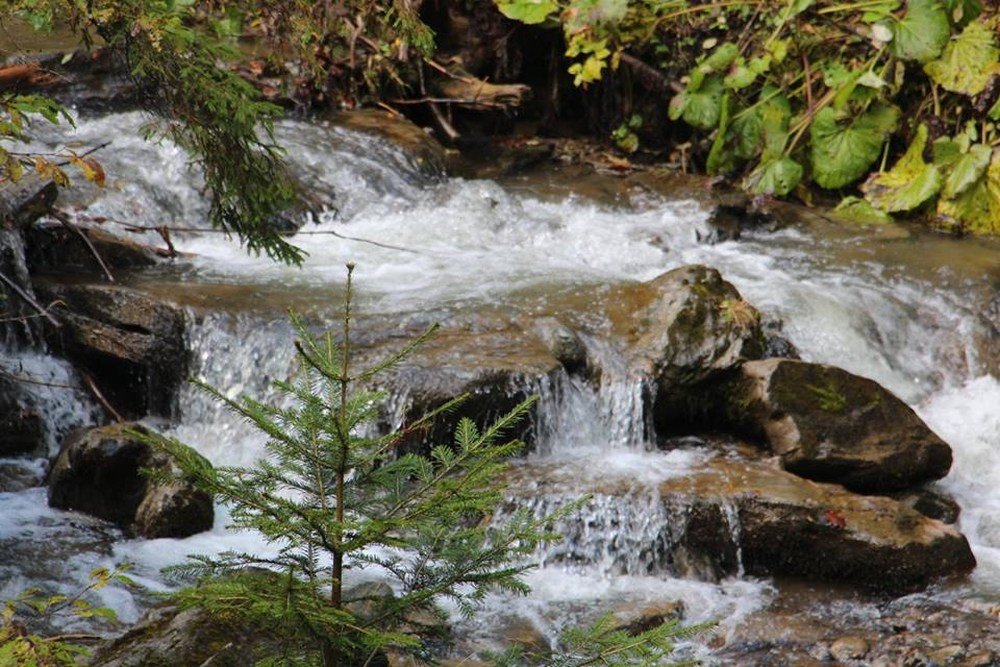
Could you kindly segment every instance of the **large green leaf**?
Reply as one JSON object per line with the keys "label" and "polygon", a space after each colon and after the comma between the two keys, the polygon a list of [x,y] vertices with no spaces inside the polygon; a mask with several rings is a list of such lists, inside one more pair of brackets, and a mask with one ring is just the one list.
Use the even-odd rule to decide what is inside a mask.
{"label": "large green leaf", "polygon": [[891,221],[892,219],[890,215],[874,207],[867,200],[852,196],[848,196],[843,199],[832,212],[837,216],[853,222],[869,224],[883,224]]}
{"label": "large green leaf", "polygon": [[939,220],[945,224],[954,225],[972,233],[1000,235],[1000,151],[994,153],[989,168],[975,183],[961,194],[954,198],[943,197],[939,200],[937,209]]}
{"label": "large green leaf", "polygon": [[763,163],[782,155],[787,140],[789,123],[791,118],[791,106],[787,97],[779,89],[766,84],[760,92],[758,103],[736,115],[729,124],[729,141],[733,148],[733,152],[739,158],[748,160],[756,156],[763,146]]}
{"label": "large green leaf", "polygon": [[893,38],[889,46],[897,57],[925,63],[937,57],[948,42],[950,35],[950,26],[947,13],[940,0],[908,0],[906,12],[903,18],[895,22],[892,26]]}
{"label": "large green leaf", "polygon": [[502,14],[511,19],[527,24],[541,24],[559,9],[558,3],[547,0],[514,0],[509,2],[498,2],[497,7]]}
{"label": "large green leaf", "polygon": [[725,71],[739,58],[739,48],[734,43],[726,42],[716,47],[712,54],[701,60],[689,73],[689,82],[686,90],[694,92],[699,90],[707,76]]}
{"label": "large green leaf", "polygon": [[744,188],[755,194],[782,196],[786,195],[790,192],[800,183],[803,173],[803,167],[792,159],[787,157],[782,157],[762,162],[744,181]]}
{"label": "large green leaf", "polygon": [[950,41],[939,59],[927,63],[924,67],[927,74],[946,90],[971,96],[976,96],[985,90],[992,77],[1000,72],[1000,52],[996,45],[993,32],[977,20],[968,25],[957,39]]}
{"label": "large green leaf", "polygon": [[861,187],[866,199],[875,207],[886,212],[901,212],[913,210],[937,194],[942,188],[942,176],[937,167],[924,161],[923,153],[926,146],[928,133],[926,125],[920,124],[915,137],[905,154],[890,171],[872,175]]}
{"label": "large green leaf", "polygon": [[977,182],[987,170],[991,160],[992,150],[988,145],[978,144],[971,147],[968,152],[961,155],[955,161],[944,183],[943,196],[953,198],[965,192]]}
{"label": "large green leaf", "polygon": [[704,80],[700,87],[696,90],[687,89],[674,97],[671,101],[669,107],[669,116],[673,121],[681,118],[688,124],[699,129],[708,130],[718,126],[721,113],[722,97],[724,92],[721,76],[713,75]]}
{"label": "large green leaf", "polygon": [[810,128],[812,151],[812,170],[815,181],[823,188],[832,189],[843,187],[863,176],[878,158],[882,147],[891,132],[895,130],[899,119],[899,111],[895,106],[879,105],[858,116],[843,118],[833,109],[826,107],[817,113]]}

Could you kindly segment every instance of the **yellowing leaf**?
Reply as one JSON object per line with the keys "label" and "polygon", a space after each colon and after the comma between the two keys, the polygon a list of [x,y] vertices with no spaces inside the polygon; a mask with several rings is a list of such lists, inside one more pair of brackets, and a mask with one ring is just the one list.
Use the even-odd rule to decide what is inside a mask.
{"label": "yellowing leaf", "polygon": [[956,159],[953,164],[944,185],[943,196],[951,198],[961,194],[970,188],[980,179],[987,169],[991,160],[992,150],[989,146],[978,144],[971,147],[968,152],[963,154]]}
{"label": "yellowing leaf", "polygon": [[867,224],[884,224],[889,222],[893,219],[888,214],[874,207],[867,200],[852,196],[848,196],[843,199],[833,211],[836,216],[852,222]]}
{"label": "yellowing leaf", "polygon": [[992,78],[1000,72],[1000,50],[996,45],[993,32],[977,20],[967,26],[958,38],[949,42],[940,58],[926,64],[923,69],[933,80],[947,90],[971,96],[976,96],[984,91]]}
{"label": "yellowing leaf", "polygon": [[861,187],[867,200],[876,208],[886,212],[901,212],[913,210],[937,194],[942,188],[942,178],[937,166],[924,162],[923,153],[926,146],[928,133],[926,125],[921,124],[913,141],[904,155],[890,171],[872,175]]}
{"label": "yellowing leaf", "polygon": [[939,221],[945,224],[958,226],[967,231],[978,234],[1000,234],[1000,152],[995,151],[988,169],[975,183],[961,194],[954,198],[943,197],[939,200],[937,210]]}

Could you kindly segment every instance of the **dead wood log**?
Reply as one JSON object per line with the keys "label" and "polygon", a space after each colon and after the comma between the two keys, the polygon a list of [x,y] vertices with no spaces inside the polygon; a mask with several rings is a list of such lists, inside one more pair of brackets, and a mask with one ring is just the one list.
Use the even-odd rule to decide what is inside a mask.
{"label": "dead wood log", "polygon": [[431,103],[448,103],[479,111],[490,110],[508,110],[523,106],[532,96],[532,88],[523,84],[495,84],[470,75],[459,66],[455,65],[447,70],[435,67],[446,75],[432,82],[432,87],[437,95]]}

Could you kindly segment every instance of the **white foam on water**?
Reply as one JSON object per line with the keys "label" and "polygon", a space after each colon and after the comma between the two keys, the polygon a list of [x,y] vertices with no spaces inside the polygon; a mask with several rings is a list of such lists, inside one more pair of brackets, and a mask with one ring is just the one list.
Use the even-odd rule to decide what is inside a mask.
{"label": "white foam on water", "polygon": [[972,545],[979,566],[972,575],[975,587],[1000,599],[1000,380],[987,376],[941,391],[920,407],[919,412],[929,425],[953,447],[954,461],[951,474],[940,484],[955,496],[962,508],[960,526]]}

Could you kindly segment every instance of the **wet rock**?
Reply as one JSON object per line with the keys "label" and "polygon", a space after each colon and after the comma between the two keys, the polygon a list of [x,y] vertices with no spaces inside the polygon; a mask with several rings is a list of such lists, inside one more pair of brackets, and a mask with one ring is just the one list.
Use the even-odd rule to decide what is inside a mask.
{"label": "wet rock", "polygon": [[[855,495],[838,486],[814,483],[762,463],[715,459],[705,471],[694,474],[690,479],[669,481],[660,487],[665,496],[685,490],[694,494],[694,508],[685,539],[690,548],[722,554],[731,551],[736,533],[744,568],[748,573],[797,575],[859,585],[863,588],[896,592],[919,588],[938,577],[969,572],[976,564],[966,538],[954,528],[924,516],[888,498]],[[735,508],[736,527],[721,512],[728,505]]]}
{"label": "wet rock", "polygon": [[158,482],[150,479],[140,471],[146,469],[169,472],[172,467],[167,456],[129,434],[128,429],[146,431],[144,427],[134,424],[115,424],[79,432],[65,442],[49,476],[48,500],[51,507],[83,512],[112,522],[141,537],[184,537],[210,529],[214,520],[214,510],[210,496],[182,482]]}
{"label": "wet rock", "polygon": [[503,623],[496,636],[501,637],[507,646],[516,646],[525,650],[528,654],[543,655],[551,651],[552,647],[543,632],[530,619],[516,617],[510,619]]}
{"label": "wet rock", "polygon": [[424,174],[430,176],[438,176],[444,173],[446,164],[446,152],[443,146],[428,133],[407,119],[380,110],[366,109],[331,112],[322,117],[336,125],[363,132],[380,136],[409,155],[416,167]]}
{"label": "wet rock", "polygon": [[18,399],[18,390],[9,379],[0,376],[0,457],[10,457],[43,452],[45,443],[44,419],[33,408],[25,406]]}
{"label": "wet rock", "polygon": [[952,497],[945,492],[931,487],[925,487],[899,494],[892,494],[895,498],[905,505],[928,517],[950,524],[956,524],[961,514],[961,507]]}
{"label": "wet rock", "polygon": [[835,640],[830,646],[829,651],[833,658],[841,662],[861,660],[867,653],[869,649],[869,644],[864,638],[856,636],[846,636]]}
{"label": "wet rock", "polygon": [[744,364],[736,377],[720,395],[726,395],[728,419],[745,435],[765,441],[772,452],[780,457],[786,470],[819,481],[836,482],[861,493],[897,490],[946,476],[952,461],[951,449],[904,402],[876,383],[835,367],[792,360],[767,359]]}
{"label": "wet rock", "polygon": [[224,622],[217,616],[196,608],[183,610],[172,604],[163,604],[150,610],[126,633],[97,647],[87,664],[96,667],[176,667],[182,665],[211,665],[221,667],[241,667],[254,663],[253,649],[260,638],[255,633]]}
{"label": "wet rock", "polygon": [[[947,665],[978,666],[997,665],[995,651],[1000,645],[1000,621],[970,599],[948,602],[935,595],[911,595],[887,603],[879,597],[868,599],[845,595],[834,587],[821,587],[786,580],[777,582],[777,595],[766,608],[755,611],[730,631],[728,645],[716,654],[726,665],[759,666],[760,653],[751,647],[768,646],[792,665],[806,645],[812,658],[831,664],[895,667],[910,664],[943,667]],[[835,658],[826,650],[840,643],[839,648],[845,648],[844,638],[860,650],[862,641],[866,648],[861,657],[853,657],[860,651],[847,651]]]}
{"label": "wet rock", "polygon": [[[93,254],[80,236],[58,223],[40,221],[26,230],[27,261],[32,273],[77,273],[104,277],[103,271]],[[162,261],[163,257],[169,255],[168,251],[131,240],[96,227],[78,226],[79,231],[88,239],[109,269],[114,273],[119,270],[151,267]]]}
{"label": "wet rock", "polygon": [[760,358],[765,347],[760,314],[754,307],[744,300],[734,286],[724,280],[717,270],[702,265],[695,265],[672,270],[637,288],[634,295],[611,307],[628,310],[624,313],[612,313],[620,328],[627,327],[635,338],[629,350],[633,367],[655,378],[663,392],[669,394],[716,376],[746,360]]}
{"label": "wet rock", "polygon": [[534,327],[539,336],[551,354],[571,373],[579,373],[586,370],[588,361],[586,348],[576,332],[555,318],[546,317],[535,320]]}
{"label": "wet rock", "polygon": [[64,325],[50,335],[53,346],[87,371],[110,403],[126,417],[134,418],[150,414],[168,416],[173,412],[178,388],[186,378],[187,354],[184,338],[184,317],[180,310],[143,292],[119,286],[75,284],[59,284],[46,282],[37,284],[38,292],[48,300],[61,302],[56,312]]}
{"label": "wet rock", "polygon": [[[400,448],[405,451],[426,453],[433,444],[453,443],[455,426],[460,418],[468,417],[481,427],[493,422],[527,399],[538,394],[541,384],[552,380],[563,368],[537,337],[512,324],[497,329],[487,328],[471,330],[465,327],[442,330],[384,378],[383,384],[396,389],[402,398],[395,414],[388,417],[390,423],[409,424],[457,397],[464,396],[465,400],[454,410],[432,422],[428,428],[412,433]],[[533,433],[533,418],[529,415],[507,434],[531,444]],[[371,351],[383,357],[392,347],[379,346]]]}
{"label": "wet rock", "polygon": [[[729,454],[694,464],[686,474],[672,477],[649,488],[638,487],[635,472],[619,473],[604,465],[598,473],[576,464],[532,462],[512,470],[511,502],[553,508],[548,499],[578,497],[589,492],[594,498],[581,511],[584,517],[560,522],[555,529],[567,537],[558,551],[546,554],[548,562],[584,563],[601,552],[602,565],[627,574],[680,574],[685,563],[709,561],[715,570],[700,573],[715,578],[740,572],[765,576],[789,575],[836,582],[862,589],[894,593],[917,589],[940,577],[968,573],[976,564],[967,540],[955,528],[926,517],[889,498],[854,494],[837,485],[815,483],[783,470],[770,461],[743,460]],[[620,535],[635,521],[642,521],[642,533]],[[614,563],[604,563],[610,550],[614,555]],[[601,533],[607,531],[607,544],[602,543]]]}
{"label": "wet rock", "polygon": [[214,507],[210,496],[183,483],[172,482],[155,485],[148,491],[136,510],[132,529],[135,533],[148,539],[167,537],[181,537],[210,529],[214,520]]}
{"label": "wet rock", "polygon": [[770,318],[764,321],[765,343],[765,348],[763,356],[767,358],[777,358],[798,359],[802,358],[796,346],[783,334],[783,321]]}
{"label": "wet rock", "polygon": [[656,628],[665,623],[679,621],[684,617],[685,607],[683,601],[669,601],[663,603],[651,605],[636,611],[627,611],[621,610],[615,615],[623,621],[616,629],[625,631],[631,635],[637,635]]}
{"label": "wet rock", "polygon": [[18,459],[0,460],[0,493],[16,492],[42,485],[44,481],[44,468],[33,461]]}
{"label": "wet rock", "polygon": [[39,343],[41,329],[38,315],[42,307],[37,301],[32,287],[26,262],[23,229],[29,225],[55,201],[57,193],[55,183],[29,175],[15,183],[9,180],[0,182],[0,273],[3,277],[0,286],[0,335],[4,344],[13,347],[27,347]]}

